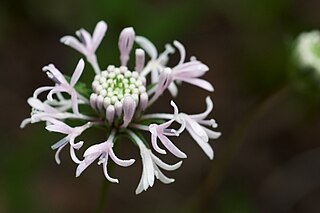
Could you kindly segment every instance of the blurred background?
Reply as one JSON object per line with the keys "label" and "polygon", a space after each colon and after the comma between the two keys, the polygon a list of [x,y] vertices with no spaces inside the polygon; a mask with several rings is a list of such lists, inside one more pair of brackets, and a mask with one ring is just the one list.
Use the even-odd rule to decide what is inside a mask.
{"label": "blurred background", "polygon": [[[189,57],[194,55],[212,69],[203,77],[214,85],[216,91],[212,94],[184,83],[180,88],[180,93],[176,101],[183,112],[202,112],[205,108],[204,98],[210,94],[216,104],[212,115],[218,122],[222,137],[210,142],[215,151],[215,159],[211,162],[187,133],[174,142],[189,155],[179,170],[165,173],[170,177],[174,177],[176,182],[168,186],[157,181],[153,187],[137,196],[133,193],[140,179],[142,169],[139,153],[135,146],[123,140],[117,156],[125,159],[135,157],[138,161],[129,168],[116,167],[110,175],[120,178],[120,184],[110,184],[104,212],[192,212],[247,213],[272,212],[313,213],[320,212],[320,90],[304,82],[290,72],[289,60],[292,43],[300,32],[320,28],[320,2],[316,0],[163,0],[138,0],[134,1],[114,0],[81,1],[69,0],[13,0],[3,0],[0,7],[0,119],[0,213],[23,212],[73,212],[84,213],[96,211],[102,187],[106,181],[100,167],[92,165],[79,178],[75,178],[75,164],[71,161],[67,149],[61,153],[62,165],[57,165],[54,160],[54,152],[49,147],[63,136],[45,131],[43,124],[30,125],[23,129],[19,128],[20,122],[31,114],[26,101],[39,86],[52,84],[40,68],[52,62],[67,74],[71,74],[81,55],[58,42],[61,36],[71,34],[82,27],[91,32],[99,19],[108,22],[108,32],[97,53],[101,68],[111,64],[119,65],[117,41],[121,28],[133,26],[137,34],[147,36],[162,52],[164,44],[177,39],[185,45]],[[153,110],[170,112],[170,94],[165,93]],[[103,141],[106,137],[99,131],[87,131],[83,138],[90,143]],[[81,81],[90,83],[94,73],[89,71],[81,77]],[[164,157],[167,162],[174,163],[177,159]],[[176,55],[170,63],[174,64],[178,61]]]}

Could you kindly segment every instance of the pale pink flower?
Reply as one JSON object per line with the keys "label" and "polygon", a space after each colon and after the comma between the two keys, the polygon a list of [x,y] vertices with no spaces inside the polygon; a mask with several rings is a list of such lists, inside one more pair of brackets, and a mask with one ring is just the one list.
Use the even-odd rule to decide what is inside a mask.
{"label": "pale pink flower", "polygon": [[152,104],[167,88],[173,96],[177,96],[178,90],[175,84],[175,81],[182,82],[186,82],[212,92],[214,90],[212,85],[208,81],[198,78],[205,74],[209,70],[208,66],[199,61],[195,60],[190,61],[185,63],[185,57],[186,55],[184,46],[178,41],[174,41],[174,44],[180,53],[180,61],[176,66],[172,68],[166,67],[161,70],[158,79],[157,87],[155,89],[155,93],[151,100]]}
{"label": "pale pink flower", "polygon": [[79,114],[78,105],[78,95],[74,87],[77,82],[79,79],[83,71],[84,67],[84,60],[80,59],[76,67],[69,83],[68,82],[63,75],[53,64],[49,64],[48,66],[43,67],[43,71],[47,72],[48,77],[56,83],[55,86],[44,86],[39,88],[34,91],[33,97],[36,98],[41,93],[45,91],[50,91],[47,96],[48,101],[53,101],[53,94],[55,94],[63,92],[68,93],[71,97],[72,109],[74,113]]}
{"label": "pale pink flower", "polygon": [[137,144],[139,146],[141,158],[142,158],[143,169],[141,178],[139,183],[136,189],[136,194],[142,193],[143,189],[145,192],[148,188],[153,186],[155,177],[165,184],[167,184],[171,183],[175,181],[173,178],[169,178],[165,176],[159,168],[159,167],[163,169],[168,171],[172,171],[177,169],[182,165],[182,161],[179,162],[173,165],[166,164],[151,152],[136,134],[130,131],[128,131],[128,132]]}
{"label": "pale pink flower", "polygon": [[172,129],[168,129],[168,128],[174,121],[175,120],[170,120],[160,125],[156,124],[152,124],[149,126],[149,130],[151,133],[151,140],[153,148],[159,153],[164,154],[166,154],[166,151],[160,148],[157,143],[157,139],[159,138],[159,139],[164,146],[173,154],[177,157],[181,158],[185,158],[187,157],[185,153],[184,153],[175,146],[170,140],[167,136],[179,136],[179,134],[176,130]]}
{"label": "pale pink flower", "polygon": [[54,150],[57,149],[55,156],[56,162],[60,165],[60,161],[59,154],[63,147],[65,147],[69,142],[70,146],[70,153],[72,160],[76,163],[80,163],[80,161],[77,157],[74,149],[80,149],[83,144],[83,140],[75,144],[75,140],[80,134],[81,136],[82,132],[89,128],[94,124],[90,122],[78,127],[71,127],[63,122],[55,119],[49,118],[45,120],[49,123],[46,127],[48,131],[61,133],[66,135],[68,135],[50,147]]}
{"label": "pale pink flower", "polygon": [[79,38],[79,40],[76,38],[72,36],[65,36],[60,39],[61,42],[73,48],[79,52],[86,56],[88,62],[92,65],[94,70],[96,74],[100,73],[100,70],[95,53],[103,38],[104,37],[107,30],[107,24],[103,21],[99,21],[101,22],[98,22],[95,28],[92,37],[89,32],[84,29],[81,29],[76,32],[76,34]]}
{"label": "pale pink flower", "polygon": [[208,142],[210,138],[211,139],[217,139],[221,134],[220,132],[216,132],[205,127],[203,126],[210,126],[214,128],[218,126],[217,125],[216,123],[213,119],[207,120],[205,120],[205,119],[213,109],[213,104],[209,96],[206,99],[207,108],[205,112],[199,114],[189,115],[188,115],[184,113],[178,113],[178,109],[174,102],[172,100],[171,105],[174,107],[175,113],[174,117],[176,121],[182,125],[181,129],[185,128],[206,154],[210,159],[213,159],[214,155],[213,150]]}
{"label": "pale pink flower", "polygon": [[84,160],[80,162],[77,168],[76,173],[76,177],[80,176],[82,172],[98,158],[99,158],[99,160],[98,164],[103,164],[103,171],[105,176],[110,182],[117,183],[119,182],[118,179],[113,178],[109,176],[107,169],[108,160],[109,156],[116,164],[125,167],[127,167],[133,164],[135,161],[134,159],[126,160],[119,159],[115,154],[113,150],[114,141],[114,133],[110,133],[112,134],[109,136],[108,140],[102,143],[94,145],[88,148],[85,152],[83,156],[84,156]]}

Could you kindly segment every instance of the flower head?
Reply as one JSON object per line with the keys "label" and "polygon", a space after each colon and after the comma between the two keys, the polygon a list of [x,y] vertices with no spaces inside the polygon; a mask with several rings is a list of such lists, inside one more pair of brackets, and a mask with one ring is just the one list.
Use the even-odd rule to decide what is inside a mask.
{"label": "flower head", "polygon": [[114,140],[115,132],[113,131],[109,137],[108,140],[102,143],[94,145],[88,148],[85,152],[83,156],[85,158],[79,164],[76,171],[76,177],[80,176],[83,171],[98,158],[99,158],[99,160],[98,164],[102,164],[103,166],[103,171],[105,176],[110,182],[117,183],[119,182],[118,179],[113,178],[109,176],[107,169],[108,160],[109,156],[116,164],[122,166],[127,167],[133,164],[135,161],[134,159],[126,160],[122,160],[117,157],[114,152],[113,149]]}
{"label": "flower head", "polygon": [[296,48],[295,50],[298,57],[298,60],[301,66],[314,69],[315,70],[320,74],[320,32],[318,31],[310,31],[312,32],[307,32],[300,34],[297,40]]}
{"label": "flower head", "polygon": [[[207,98],[207,110],[203,113],[191,115],[179,112],[177,107],[173,101],[174,113],[159,113],[145,114],[150,106],[157,101],[164,92],[168,89],[174,97],[178,94],[178,82],[186,82],[209,91],[213,91],[211,84],[200,78],[209,70],[208,66],[197,60],[185,61],[186,53],[182,44],[176,41],[173,42],[173,46],[166,44],[164,52],[159,54],[154,45],[147,39],[141,36],[136,36],[133,27],[124,28],[120,33],[118,42],[120,67],[110,63],[106,68],[100,69],[96,55],[96,51],[104,36],[107,29],[106,23],[101,21],[96,26],[92,36],[84,28],[76,32],[79,40],[71,36],[65,36],[61,38],[61,42],[75,49],[84,55],[95,71],[90,81],[86,84],[78,81],[84,69],[84,61],[80,59],[69,82],[68,77],[64,75],[52,64],[46,66],[42,69],[55,84],[54,86],[46,86],[36,89],[32,97],[27,100],[32,109],[31,117],[22,121],[21,128],[30,123],[34,123],[42,121],[46,122],[46,129],[51,132],[61,133],[65,136],[53,145],[52,149],[57,150],[55,156],[57,163],[60,164],[59,152],[69,144],[71,158],[77,165],[76,174],[78,178],[96,159],[102,166],[104,175],[107,180],[114,183],[119,183],[118,179],[111,177],[108,171],[108,161],[110,157],[117,165],[127,167],[134,163],[136,159],[123,160],[118,158],[115,154],[113,147],[123,137],[127,137],[139,148],[142,164],[142,175],[136,190],[136,195],[153,186],[155,179],[167,184],[175,180],[162,174],[162,170],[172,171],[177,169],[181,166],[182,160],[173,165],[166,164],[153,153],[152,149],[161,154],[167,154],[167,150],[176,157],[182,159],[188,156],[176,146],[172,138],[177,138],[186,129],[194,139],[212,160],[214,151],[208,143],[209,139],[216,139],[221,135],[205,126],[217,127],[215,121],[206,119],[213,107],[211,99]],[[91,144],[84,153],[82,159],[78,158],[76,153],[88,141],[77,141],[82,132],[98,126],[106,138],[105,142]],[[173,67],[166,66],[170,55],[174,53],[176,48],[180,54],[180,59],[177,65]],[[141,47],[134,50],[135,56],[135,67],[129,67],[130,54],[134,47],[134,41]],[[139,131],[145,131],[151,135],[150,148],[147,141]],[[39,93],[48,92],[45,100],[41,99]],[[159,141],[165,148],[160,148]],[[76,119],[78,124],[74,127],[75,121]],[[90,88],[85,86],[91,84]]]}

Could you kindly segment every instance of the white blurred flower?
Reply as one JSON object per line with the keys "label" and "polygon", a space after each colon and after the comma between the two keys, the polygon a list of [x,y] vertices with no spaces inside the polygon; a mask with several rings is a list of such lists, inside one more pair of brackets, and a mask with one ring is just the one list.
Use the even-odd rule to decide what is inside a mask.
{"label": "white blurred flower", "polygon": [[297,40],[296,47],[295,51],[298,57],[299,62],[303,67],[312,68],[317,71],[317,72],[320,76],[320,31],[314,30],[315,31],[305,32],[300,34]]}

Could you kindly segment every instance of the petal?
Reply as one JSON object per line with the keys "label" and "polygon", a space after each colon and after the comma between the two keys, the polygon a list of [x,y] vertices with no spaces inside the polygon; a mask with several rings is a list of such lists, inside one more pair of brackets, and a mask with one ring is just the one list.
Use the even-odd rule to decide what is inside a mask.
{"label": "petal", "polygon": [[210,139],[216,139],[220,137],[221,136],[221,132],[217,132],[209,129],[205,127],[203,127],[203,128]]}
{"label": "petal", "polygon": [[24,128],[27,124],[31,123],[31,118],[27,118],[23,120],[20,125],[20,128]]}
{"label": "petal", "polygon": [[163,145],[174,155],[179,158],[187,158],[186,154],[184,153],[175,146],[167,137],[163,135],[160,135],[158,136]]}
{"label": "petal", "polygon": [[81,58],[78,63],[71,78],[70,84],[71,88],[72,86],[73,88],[79,79],[83,71],[84,67],[84,62],[82,58]]}
{"label": "petal", "polygon": [[138,193],[139,194],[144,190],[143,185],[143,180],[144,176],[142,175],[141,177],[138,185],[135,192],[137,196]]}
{"label": "petal", "polygon": [[172,96],[175,97],[178,95],[178,88],[174,82],[173,82],[169,85],[168,89]]}
{"label": "petal", "polygon": [[119,180],[114,178],[110,177],[108,173],[107,168],[108,157],[106,155],[106,157],[103,163],[103,171],[105,176],[110,182],[115,183],[119,183]]}
{"label": "petal", "polygon": [[78,103],[78,99],[77,94],[74,90],[71,94],[71,98],[72,108],[73,112],[77,115],[79,115]]}
{"label": "petal", "polygon": [[206,118],[211,112],[213,108],[213,103],[210,97],[208,95],[206,98],[206,106],[207,104],[206,110],[205,112],[193,115],[190,115],[190,118],[197,120],[202,120]]}
{"label": "petal", "polygon": [[60,41],[62,43],[73,48],[84,55],[86,55],[87,51],[83,44],[78,41],[75,37],[71,36],[65,36],[61,38]]}
{"label": "petal", "polygon": [[172,70],[170,68],[166,68],[160,73],[159,80],[159,81],[157,85],[155,94],[153,98],[153,99],[159,97],[169,86],[172,82],[173,81],[172,76]]}
{"label": "petal", "polygon": [[185,78],[195,77],[199,77],[205,74],[209,69],[209,67],[201,62],[199,61],[190,61],[192,62],[187,62],[177,66],[173,68],[175,75],[180,78],[187,77]]}
{"label": "petal", "polygon": [[175,40],[173,43],[179,51],[180,53],[180,60],[178,64],[182,64],[185,60],[186,52],[184,46],[179,42]]}
{"label": "petal", "polygon": [[61,133],[65,134],[69,134],[71,132],[71,128],[64,125],[62,126],[63,125],[58,125],[52,124],[54,125],[49,125],[45,127],[48,131],[53,132]]}
{"label": "petal", "polygon": [[189,116],[184,114],[183,118],[185,119],[186,123],[186,127],[191,136],[195,139],[196,138],[198,138],[205,142],[208,142],[209,139],[207,135],[202,126],[198,124],[195,120],[191,119]]}
{"label": "petal", "polygon": [[173,165],[170,165],[165,163],[156,156],[153,153],[151,156],[155,164],[159,166],[159,167],[168,171],[172,171],[177,169],[182,165],[182,161],[180,161],[177,163]]}
{"label": "petal", "polygon": [[126,96],[123,101],[123,108],[124,114],[123,119],[124,123],[123,123],[122,127],[127,127],[128,125],[131,121],[134,115],[136,107],[136,103],[132,97],[130,96]]}
{"label": "petal", "polygon": [[194,78],[179,78],[179,80],[189,83],[204,89],[208,91],[213,92],[214,90],[213,86],[207,81],[202,79]]}
{"label": "petal", "polygon": [[76,170],[76,177],[79,177],[84,170],[96,160],[99,156],[100,155],[94,155],[92,156],[88,156],[82,161],[81,161]]}
{"label": "petal", "polygon": [[44,72],[48,72],[47,71],[52,74],[52,76],[58,80],[61,84],[68,84],[68,83],[63,75],[53,64],[49,64],[49,65],[43,67],[42,69]]}
{"label": "petal", "polygon": [[135,54],[136,60],[135,67],[135,71],[140,72],[141,72],[145,64],[145,54],[144,50],[143,50],[139,48],[140,49],[136,49]]}
{"label": "petal", "polygon": [[157,179],[159,179],[162,183],[167,184],[171,183],[175,181],[173,178],[169,178],[164,175],[161,171],[161,170],[156,167],[157,168],[156,171],[156,175]]}
{"label": "petal", "polygon": [[51,146],[51,149],[55,150],[56,149],[61,148],[59,147],[64,147],[68,142],[69,141],[69,137],[67,136],[63,138]]}
{"label": "petal", "polygon": [[55,154],[55,159],[57,164],[60,164],[61,163],[59,155],[61,151],[67,144],[66,142],[65,144],[64,144],[58,148],[58,149]]}
{"label": "petal", "polygon": [[33,94],[33,97],[36,98],[37,98],[38,95],[45,91],[46,91],[50,90],[54,88],[53,86],[44,86],[42,87],[41,87],[35,90]]}
{"label": "petal", "polygon": [[142,36],[136,36],[135,39],[136,43],[140,44],[138,45],[140,46],[147,52],[151,59],[156,59],[158,55],[157,49],[156,48],[152,42],[146,38]]}
{"label": "petal", "polygon": [[71,158],[75,163],[80,164],[81,162],[78,158],[75,153],[74,147],[70,146],[70,154]]}
{"label": "petal", "polygon": [[81,29],[77,31],[76,30],[76,35],[77,35],[84,45],[86,50],[87,55],[88,55],[92,53],[92,40],[91,36],[89,32],[82,28],[83,29]]}
{"label": "petal", "polygon": [[126,167],[130,166],[136,161],[133,159],[127,160],[123,160],[118,158],[113,151],[113,149],[110,149],[109,154],[112,160],[117,164],[121,166]]}
{"label": "petal", "polygon": [[92,50],[94,53],[100,44],[103,38],[104,37],[107,30],[107,24],[103,21],[99,21],[101,22],[98,22],[94,30],[92,38]]}
{"label": "petal", "polygon": [[156,131],[157,126],[156,124],[152,124],[149,126],[149,130],[151,133],[151,140],[153,148],[159,153],[162,154],[166,154],[166,151],[165,150],[160,148],[157,143],[157,136],[158,138],[157,129]]}
{"label": "petal", "polygon": [[121,64],[122,66],[126,66],[129,59],[129,55],[134,43],[135,35],[134,29],[131,27],[126,27],[128,28],[124,28],[120,34],[119,38],[118,47],[119,45]]}

